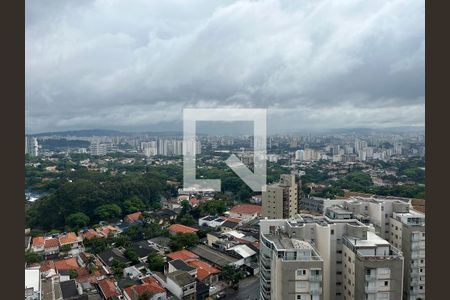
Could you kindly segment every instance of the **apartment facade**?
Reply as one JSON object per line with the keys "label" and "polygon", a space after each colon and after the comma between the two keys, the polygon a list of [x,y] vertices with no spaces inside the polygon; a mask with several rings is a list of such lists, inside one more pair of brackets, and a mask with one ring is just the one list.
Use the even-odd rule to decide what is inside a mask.
{"label": "apartment facade", "polygon": [[267,190],[262,193],[262,216],[271,219],[280,219],[293,218],[298,212],[298,187],[295,181],[295,175],[282,174],[278,183],[267,186]]}
{"label": "apartment facade", "polygon": [[[261,299],[271,299],[267,295],[281,296],[275,292],[281,289],[287,291],[288,295],[280,299],[294,299],[295,291],[284,280],[295,282],[295,278],[285,279],[290,273],[290,268],[299,269],[305,266],[306,274],[312,267],[304,261],[298,262],[294,260],[287,263],[289,267],[277,267],[284,262],[278,260],[286,254],[286,238],[296,239],[308,243],[314,250],[314,257],[318,256],[322,262],[321,285],[321,291],[320,295],[309,294],[310,297],[317,296],[324,300],[357,299],[379,299],[387,295],[383,288],[379,291],[366,293],[365,289],[367,269],[389,269],[389,274],[399,279],[393,283],[389,282],[389,286],[401,291],[402,285],[403,258],[401,252],[390,246],[389,242],[374,233],[374,228],[358,221],[352,213],[340,207],[332,207],[326,209],[325,215],[319,217],[305,214],[299,215],[291,219],[266,219],[260,221],[261,239],[260,261],[261,277]],[[348,251],[353,249],[345,245],[345,240],[359,240],[358,244],[371,245],[389,245],[387,255],[382,255],[362,256],[357,253],[352,254]],[[388,299],[401,299],[401,292],[391,293],[389,289]],[[347,260],[352,255],[352,266]],[[348,293],[349,287],[349,279],[351,287],[350,296]],[[284,238],[276,238],[274,232]],[[274,277],[272,270],[276,270]],[[380,250],[375,254],[381,254]]]}
{"label": "apartment facade", "polygon": [[261,231],[260,268],[260,299],[266,300],[273,299],[322,300],[322,287],[323,261],[312,245],[306,241],[291,237],[282,229],[283,221],[277,220],[268,220],[264,225],[264,230]]}
{"label": "apartment facade", "polygon": [[421,213],[413,210],[407,213],[394,213],[391,219],[391,229],[390,242],[395,246],[402,250],[405,258],[404,267],[405,271],[403,287],[404,297],[405,300],[425,300],[425,215]]}

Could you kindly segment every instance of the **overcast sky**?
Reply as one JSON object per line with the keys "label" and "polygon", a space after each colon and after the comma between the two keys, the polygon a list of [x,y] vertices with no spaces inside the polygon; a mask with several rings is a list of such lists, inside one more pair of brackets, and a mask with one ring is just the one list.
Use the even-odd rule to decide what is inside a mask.
{"label": "overcast sky", "polygon": [[256,107],[269,109],[269,127],[277,131],[312,128],[424,126],[424,1],[397,0],[385,1],[349,0],[289,0],[239,1],[213,0],[100,0],[96,1],[28,0],[26,6],[26,131],[30,133],[46,131],[98,128],[126,130],[171,130],[180,122],[183,107]]}

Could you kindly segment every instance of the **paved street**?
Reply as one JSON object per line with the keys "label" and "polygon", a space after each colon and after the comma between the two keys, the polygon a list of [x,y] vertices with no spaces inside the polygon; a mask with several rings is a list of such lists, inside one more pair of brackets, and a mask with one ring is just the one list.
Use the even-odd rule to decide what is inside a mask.
{"label": "paved street", "polygon": [[247,278],[246,278],[240,282],[238,291],[237,292],[231,289],[226,289],[227,296],[223,299],[227,299],[246,300],[253,300],[258,299],[259,295],[259,276],[252,276]]}

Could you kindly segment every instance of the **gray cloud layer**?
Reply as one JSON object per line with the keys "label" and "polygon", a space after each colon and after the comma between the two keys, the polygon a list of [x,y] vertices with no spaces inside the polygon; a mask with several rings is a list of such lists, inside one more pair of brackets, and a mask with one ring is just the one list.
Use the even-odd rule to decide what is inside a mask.
{"label": "gray cloud layer", "polygon": [[270,109],[270,120],[281,129],[324,127],[374,127],[424,124],[424,1],[391,0],[387,1],[348,0],[262,1],[186,0],[161,0],[26,1],[26,129],[30,132],[84,128],[151,129],[153,125],[180,121],[182,107],[266,107]]}

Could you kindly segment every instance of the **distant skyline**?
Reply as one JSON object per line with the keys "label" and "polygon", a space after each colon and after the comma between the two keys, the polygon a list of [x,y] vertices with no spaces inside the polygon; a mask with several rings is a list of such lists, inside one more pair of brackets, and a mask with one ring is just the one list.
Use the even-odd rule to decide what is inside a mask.
{"label": "distant skyline", "polygon": [[180,130],[182,109],[186,107],[252,107],[269,109],[268,132],[288,132],[342,128],[376,128],[424,126],[425,112],[424,87],[424,1],[307,0],[303,1],[274,0],[246,1],[213,0],[127,1],[86,0],[78,1],[45,0],[37,1],[26,0],[26,23],[25,124],[27,133],[98,128],[128,131],[161,131]]}

